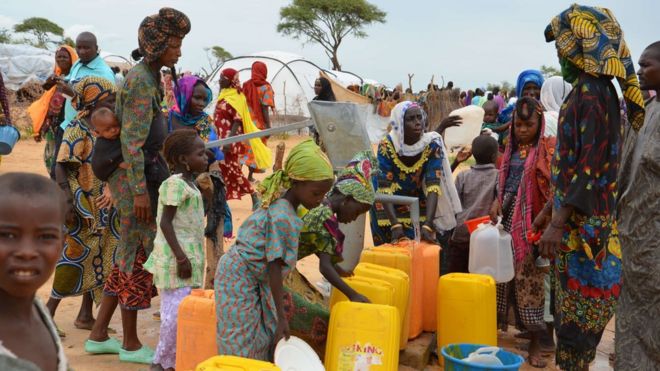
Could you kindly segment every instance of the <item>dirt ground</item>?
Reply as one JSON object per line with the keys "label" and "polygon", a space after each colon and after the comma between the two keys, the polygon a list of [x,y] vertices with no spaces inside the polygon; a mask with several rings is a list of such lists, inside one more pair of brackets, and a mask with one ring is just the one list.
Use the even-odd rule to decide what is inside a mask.
{"label": "dirt ground", "polygon": [[[149,366],[121,363],[116,355],[105,355],[91,356],[84,353],[83,344],[90,331],[76,329],[73,325],[81,300],[80,296],[63,300],[55,316],[55,320],[60,328],[66,333],[63,344],[72,369],[84,371],[109,371],[124,370],[129,371],[148,370]],[[19,171],[36,173],[47,175],[43,161],[44,143],[35,143],[31,140],[22,140],[16,146],[11,155],[3,157],[0,166],[0,173]],[[154,349],[158,343],[159,323],[152,318],[153,313],[159,310],[160,300],[157,296],[152,302],[152,308],[139,313],[138,321],[139,327],[138,331],[141,341]],[[612,369],[608,361],[608,354],[614,350],[614,319],[608,327],[598,349],[598,357],[590,369],[599,371]],[[234,233],[251,212],[251,204],[249,196],[239,201],[229,201],[234,220]],[[321,276],[318,270],[318,262],[314,256],[298,262],[298,269],[313,283],[319,281]],[[524,352],[517,348],[525,344],[511,336],[516,330],[511,330],[506,334],[499,334],[500,345],[525,356]],[[278,142],[285,141],[287,151],[303,138],[297,137],[290,137],[284,140],[273,138],[268,143],[272,150]],[[118,311],[113,318],[110,326],[117,331],[117,336],[121,339],[122,329]],[[52,282],[49,282],[38,291],[38,296],[45,302],[48,298]],[[371,237],[368,229],[364,240],[369,243]],[[521,370],[538,370],[525,365]],[[546,370],[557,370],[552,365]],[[225,242],[226,249],[232,242]],[[264,177],[257,175],[257,180]]]}

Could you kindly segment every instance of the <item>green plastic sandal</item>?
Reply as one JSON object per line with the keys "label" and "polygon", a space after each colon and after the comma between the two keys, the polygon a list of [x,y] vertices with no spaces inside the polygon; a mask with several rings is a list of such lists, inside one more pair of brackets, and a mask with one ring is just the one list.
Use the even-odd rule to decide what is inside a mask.
{"label": "green plastic sandal", "polygon": [[119,357],[120,361],[124,362],[146,364],[152,364],[155,353],[155,351],[144,345],[141,348],[135,351],[129,351],[122,349],[119,352]]}
{"label": "green plastic sandal", "polygon": [[121,349],[121,343],[115,338],[110,338],[104,341],[99,342],[87,339],[84,346],[86,353],[97,354],[119,354]]}

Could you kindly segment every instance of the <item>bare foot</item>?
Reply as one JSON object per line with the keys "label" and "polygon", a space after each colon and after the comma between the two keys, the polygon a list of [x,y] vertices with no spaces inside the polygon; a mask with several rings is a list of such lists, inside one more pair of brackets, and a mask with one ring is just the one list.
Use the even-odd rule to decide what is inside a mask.
{"label": "bare foot", "polygon": [[74,327],[78,329],[86,330],[90,330],[91,331],[95,322],[95,318],[90,318],[92,319],[86,319],[84,320],[80,319],[76,319],[74,322]]}
{"label": "bare foot", "polygon": [[164,371],[163,367],[159,364],[152,364],[151,363],[149,371]]}
{"label": "bare foot", "polygon": [[538,334],[531,334],[532,338],[529,345],[529,351],[528,362],[532,367],[539,368],[545,368],[547,365],[547,361],[544,360],[541,353],[539,338]]}

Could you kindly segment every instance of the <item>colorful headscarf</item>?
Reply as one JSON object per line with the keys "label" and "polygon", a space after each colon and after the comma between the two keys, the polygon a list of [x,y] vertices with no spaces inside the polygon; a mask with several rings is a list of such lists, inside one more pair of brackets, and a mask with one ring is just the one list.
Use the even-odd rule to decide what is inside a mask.
{"label": "colorful headscarf", "polygon": [[205,106],[208,106],[212,99],[212,92],[204,80],[195,76],[184,76],[183,78],[179,79],[173,90],[176,103],[170,110],[170,115],[175,117],[184,125],[191,126],[196,124],[200,120],[209,115],[203,111],[194,117],[190,112],[190,107],[194,89],[197,84],[202,84],[207,92],[207,96]]}
{"label": "colorful headscarf", "polygon": [[116,92],[116,84],[112,81],[96,76],[87,76],[74,85],[74,91],[76,94],[71,103],[73,107],[78,113],[76,119],[86,118],[94,109],[97,103],[105,99]]}
{"label": "colorful headscarf", "polygon": [[375,163],[377,167],[377,160],[373,153],[367,150],[358,153],[343,169],[339,171],[337,179],[334,188],[346,196],[350,196],[357,201],[363,204],[372,205],[375,200],[375,193],[372,182],[372,177],[377,170],[373,168]]}
{"label": "colorful headscarf", "polygon": [[260,127],[264,127],[264,119],[259,94],[258,88],[264,85],[268,84],[267,77],[267,66],[263,62],[257,61],[252,64],[251,73],[251,79],[247,80],[243,85],[243,90],[252,113],[252,118],[257,121]]}
{"label": "colorful headscarf", "polygon": [[528,83],[532,83],[536,85],[540,88],[542,87],[544,80],[542,73],[538,70],[530,69],[524,71],[520,73],[517,80],[516,89],[516,93],[517,97],[522,97],[522,93],[525,87]]}
{"label": "colorful headscarf", "polygon": [[292,184],[291,180],[302,181],[318,181],[334,179],[333,168],[329,159],[321,149],[312,139],[308,139],[295,146],[288,155],[283,169],[278,170],[268,177],[257,187],[262,196],[262,208],[268,208],[270,204],[280,197],[282,191],[290,188]]}
{"label": "colorful headscarf", "polygon": [[[53,86],[48,90],[37,100],[28,107],[27,111],[32,120],[33,130],[33,135],[38,136],[44,121],[48,113],[51,100],[55,94],[58,86]],[[74,48],[67,45],[63,45],[58,48],[58,52],[63,49],[69,53],[72,65],[78,60],[78,56]],[[54,75],[61,76],[62,72],[59,66],[55,62]]]}
{"label": "colorful headscarf", "polygon": [[239,76],[239,74],[237,70],[231,68],[227,68],[221,71],[221,76],[225,77],[226,79],[230,81],[230,87],[235,89],[239,92],[242,92],[241,87]]}
{"label": "colorful headscarf", "polygon": [[142,55],[147,63],[156,61],[166,51],[169,46],[169,39],[171,36],[180,38],[184,38],[190,31],[191,27],[191,23],[188,17],[183,13],[175,9],[165,7],[160,9],[158,14],[148,16],[141,22],[138,32],[138,37],[139,51]]}
{"label": "colorful headscarf", "polygon": [[644,123],[644,101],[629,50],[623,38],[623,33],[617,20],[609,9],[585,6],[574,4],[554,18],[545,29],[545,37],[547,42],[554,41],[560,57],[567,59],[581,70],[592,75],[616,77],[621,87],[628,110],[628,118],[633,128],[638,131]]}

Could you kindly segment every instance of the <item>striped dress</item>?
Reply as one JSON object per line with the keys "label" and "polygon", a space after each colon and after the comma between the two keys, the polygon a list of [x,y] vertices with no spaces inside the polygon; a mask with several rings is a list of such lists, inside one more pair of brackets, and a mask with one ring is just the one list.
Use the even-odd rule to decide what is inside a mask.
{"label": "striped dress", "polygon": [[277,259],[283,259],[282,273],[285,277],[296,265],[299,234],[302,228],[302,222],[289,202],[284,199],[279,199],[270,205],[269,209],[259,209],[248,218],[239,229],[237,239],[234,245],[219,261],[214,283],[216,302],[218,355],[232,355],[267,361],[277,325],[277,313],[268,278],[268,263]]}

